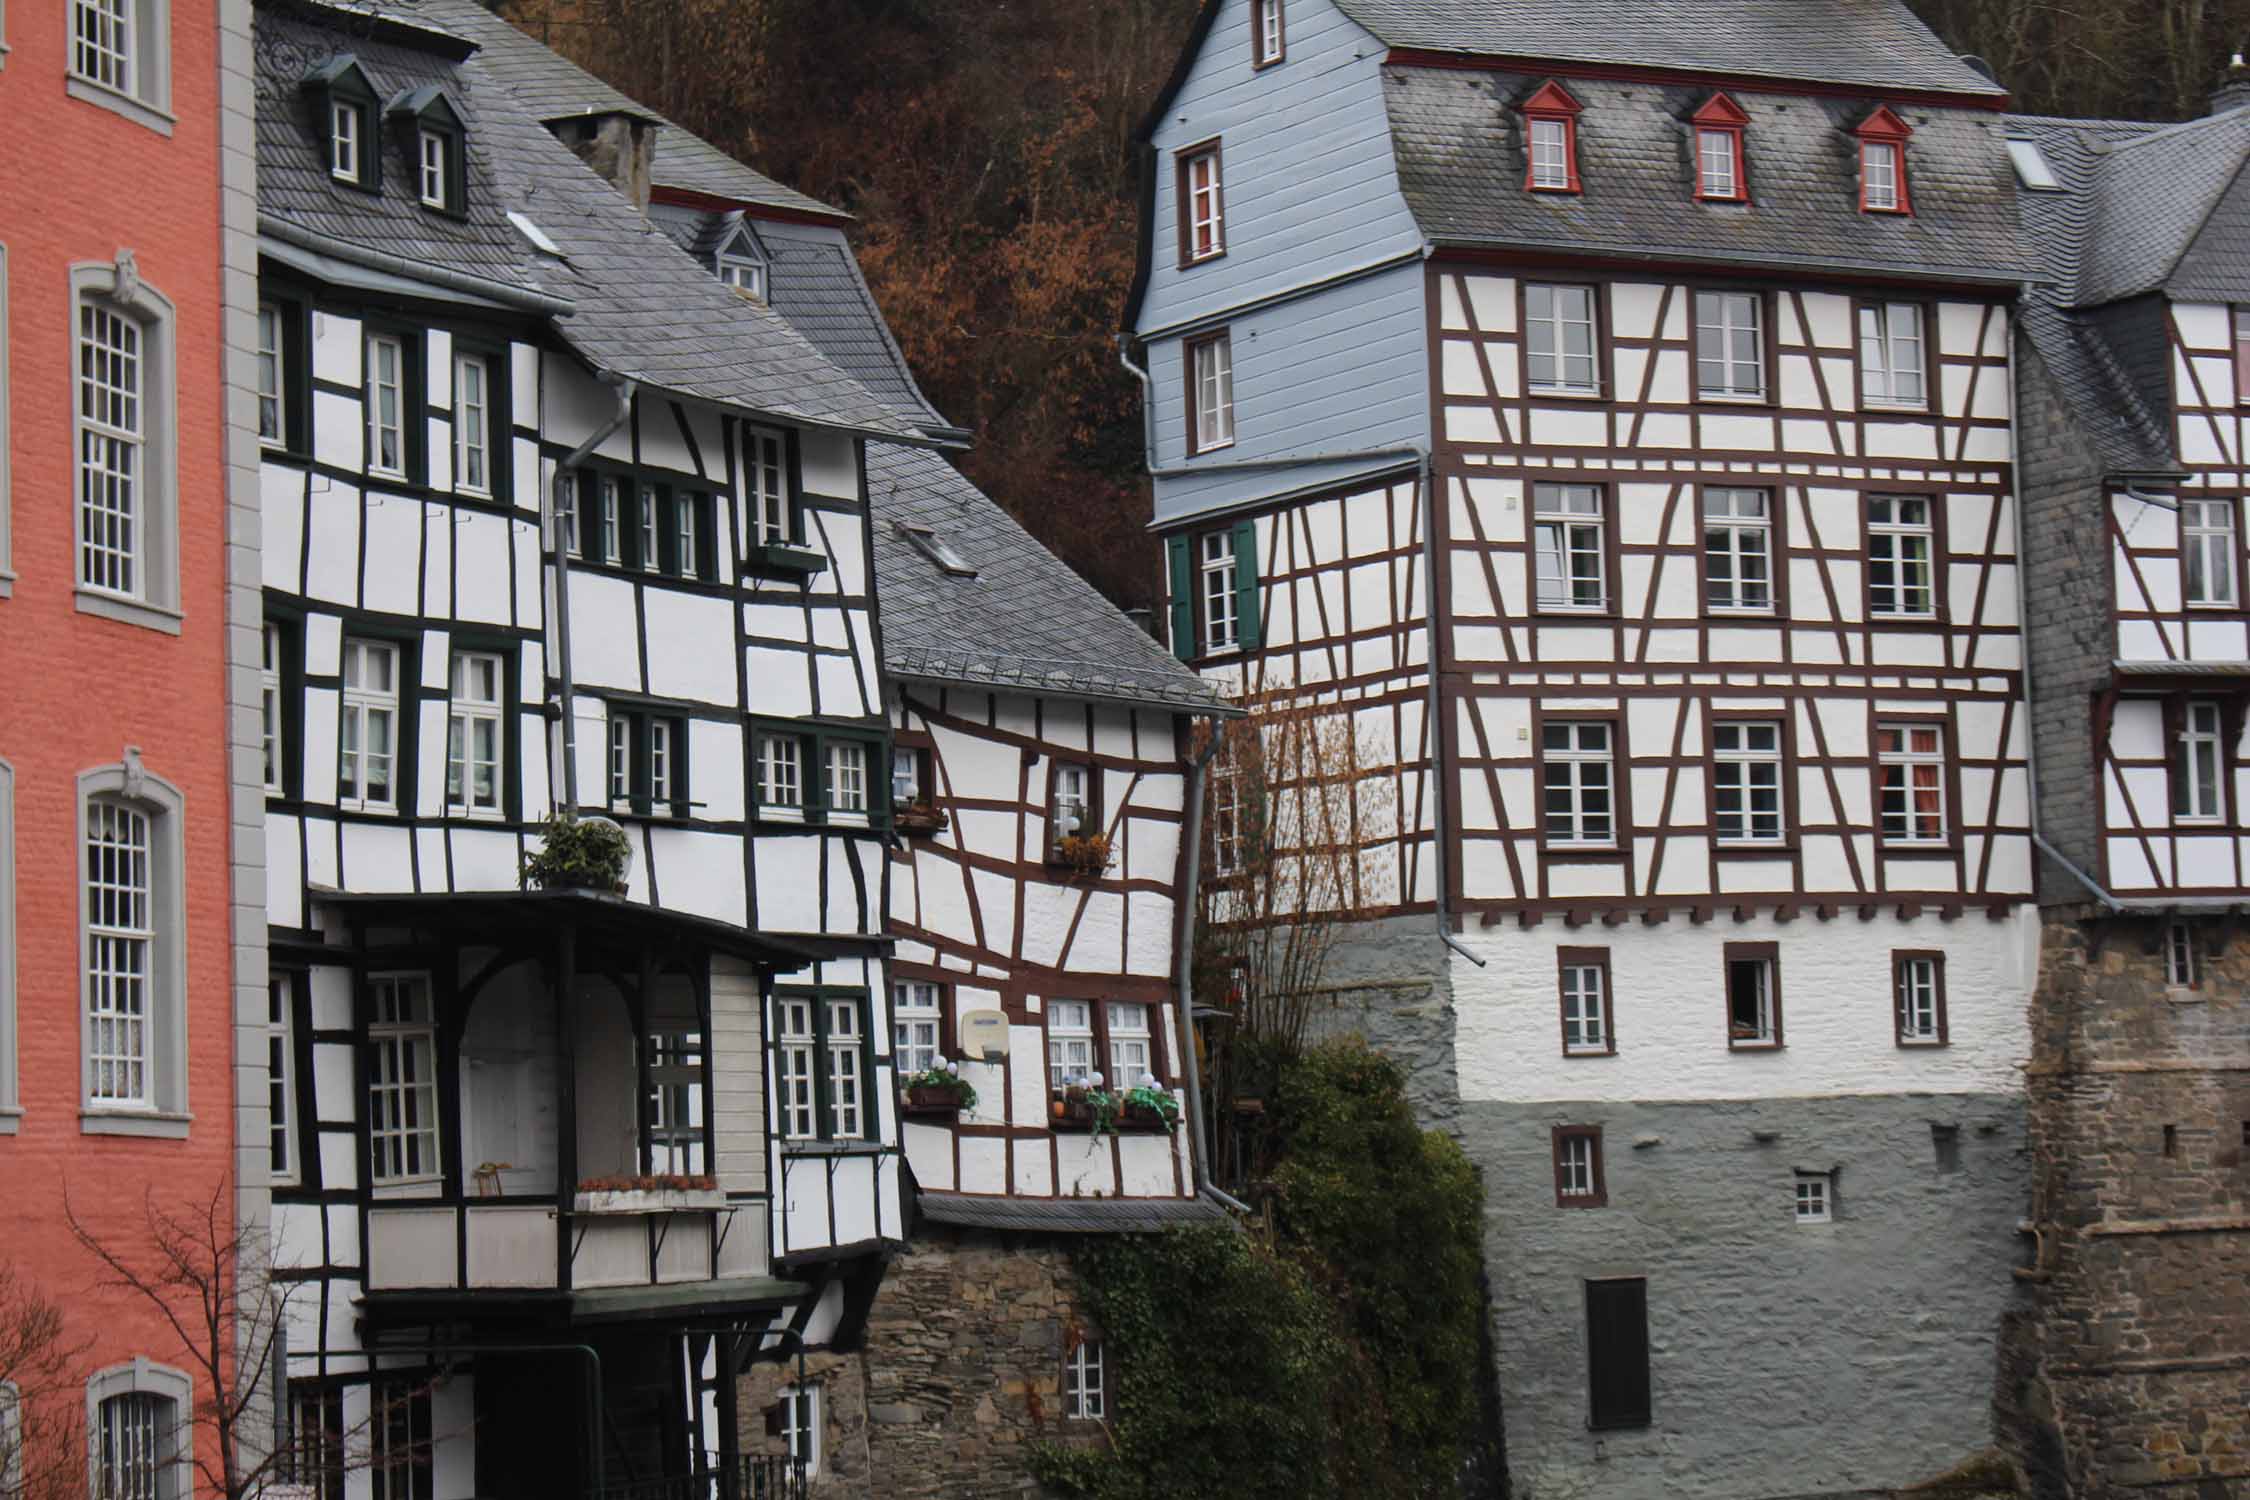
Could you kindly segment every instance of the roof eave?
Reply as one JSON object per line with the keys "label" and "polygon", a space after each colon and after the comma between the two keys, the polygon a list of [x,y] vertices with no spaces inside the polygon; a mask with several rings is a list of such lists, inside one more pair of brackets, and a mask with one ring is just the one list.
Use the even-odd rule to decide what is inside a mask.
{"label": "roof eave", "polygon": [[522,287],[382,251],[306,227],[286,217],[261,209],[258,218],[259,233],[280,243],[401,278],[481,298],[515,309],[560,318],[571,317],[576,305],[568,299],[528,287]]}
{"label": "roof eave", "polygon": [[1880,280],[2016,289],[2029,281],[2041,281],[2040,274],[2030,267],[1903,267],[1896,262],[1861,262],[1813,256],[1765,255],[1749,266],[1740,254],[1700,251],[1690,247],[1598,247],[1502,237],[1449,234],[1424,229],[1434,252],[1494,252],[1530,256],[1568,255],[1588,261],[1646,264],[1682,263],[1758,271],[1777,266],[1799,271],[1854,276]]}
{"label": "roof eave", "polygon": [[942,687],[967,687],[1094,704],[1158,710],[1190,716],[1229,719],[1246,717],[1246,710],[1220,699],[1196,702],[1118,692],[1109,693],[1002,680],[968,674],[949,674],[907,670],[886,662],[886,673],[892,680]]}

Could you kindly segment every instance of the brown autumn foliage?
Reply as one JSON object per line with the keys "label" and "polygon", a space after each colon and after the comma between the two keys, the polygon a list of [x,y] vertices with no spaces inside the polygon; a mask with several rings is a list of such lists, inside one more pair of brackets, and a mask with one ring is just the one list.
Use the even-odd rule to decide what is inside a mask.
{"label": "brown autumn foliage", "polygon": [[[1139,166],[1130,138],[1182,46],[1199,0],[486,0],[584,65],[781,181],[853,213],[861,262],[923,387],[947,417],[978,435],[962,467],[1041,538],[1122,605],[1148,604],[1156,590],[1156,557],[1147,540],[1138,389],[1118,366],[1113,339],[1134,266]],[[1910,0],[1955,49],[1984,56],[2027,112],[2164,119],[2196,114],[2231,53],[2250,44],[2250,0]]]}

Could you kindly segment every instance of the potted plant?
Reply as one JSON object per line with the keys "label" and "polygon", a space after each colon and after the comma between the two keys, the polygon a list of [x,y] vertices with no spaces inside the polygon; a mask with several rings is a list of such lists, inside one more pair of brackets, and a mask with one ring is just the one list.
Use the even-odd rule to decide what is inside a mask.
{"label": "potted plant", "polygon": [[1096,879],[1110,867],[1113,852],[1110,837],[1103,832],[1065,835],[1054,846],[1049,863],[1069,871],[1074,878]]}
{"label": "potted plant", "polygon": [[1162,1088],[1153,1074],[1145,1074],[1138,1085],[1123,1094],[1123,1117],[1126,1127],[1143,1130],[1172,1132],[1177,1130],[1181,1116],[1179,1103],[1172,1093]]}
{"label": "potted plant", "polygon": [[976,1090],[961,1074],[958,1061],[943,1060],[900,1081],[904,1097],[903,1112],[910,1116],[935,1116],[952,1117],[975,1107],[978,1096]]}
{"label": "potted plant", "polygon": [[901,832],[930,833],[941,831],[945,825],[945,818],[932,799],[924,797],[897,807],[893,814],[893,823]]}
{"label": "potted plant", "polygon": [[726,1199],[713,1176],[677,1174],[622,1174],[585,1178],[578,1183],[573,1208],[580,1214],[646,1214],[724,1208]]}
{"label": "potted plant", "polygon": [[1096,1103],[1108,1097],[1103,1089],[1103,1077],[1099,1072],[1088,1075],[1079,1075],[1069,1078],[1053,1092],[1050,1108],[1052,1127],[1059,1130],[1086,1130],[1094,1128],[1097,1122]]}
{"label": "potted plant", "polygon": [[525,889],[581,889],[623,894],[632,845],[621,827],[606,819],[581,819],[558,810],[540,824],[541,847],[522,856],[521,877]]}

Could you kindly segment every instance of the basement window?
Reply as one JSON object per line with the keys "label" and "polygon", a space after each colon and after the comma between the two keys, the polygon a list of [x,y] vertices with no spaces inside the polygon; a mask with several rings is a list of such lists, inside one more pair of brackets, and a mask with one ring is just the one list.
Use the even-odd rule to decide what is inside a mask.
{"label": "basement window", "polygon": [[1793,1213],[1795,1223],[1801,1225],[1832,1223],[1832,1185],[1828,1174],[1799,1171],[1795,1176]]}

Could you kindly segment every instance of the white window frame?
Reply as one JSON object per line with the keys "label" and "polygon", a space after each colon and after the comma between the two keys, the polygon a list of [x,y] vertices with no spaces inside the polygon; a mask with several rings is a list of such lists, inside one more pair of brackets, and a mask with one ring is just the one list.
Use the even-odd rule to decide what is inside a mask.
{"label": "white window frame", "polygon": [[160,135],[171,136],[176,122],[171,110],[170,0],[71,0],[65,85],[68,96],[106,108]]}
{"label": "white window frame", "polygon": [[116,798],[96,798],[87,805],[85,910],[89,958],[86,980],[90,1000],[88,1023],[93,1040],[88,1059],[94,1081],[89,1102],[109,1109],[142,1110],[154,1107],[153,1049],[155,952],[159,942],[154,817],[136,806]]}
{"label": "white window frame", "polygon": [[444,210],[450,209],[452,203],[449,141],[444,133],[424,127],[417,129],[419,200],[423,206]]}
{"label": "white window frame", "polygon": [[1529,118],[1527,132],[1530,151],[1530,185],[1535,189],[1567,191],[1571,188],[1571,123],[1560,116],[1544,115]]}
{"label": "white window frame", "polygon": [[[504,816],[507,755],[504,710],[506,691],[505,657],[495,652],[454,650],[450,663],[447,744],[446,807],[450,816],[495,819]],[[478,730],[489,733],[489,755],[480,753]],[[488,778],[486,795],[479,796],[477,776],[481,769]],[[489,673],[490,691],[482,692],[475,678],[481,673]]]}
{"label": "white window frame", "polygon": [[1062,762],[1055,766],[1052,779],[1049,812],[1050,838],[1058,844],[1064,837],[1083,836],[1100,830],[1089,827],[1094,811],[1092,796],[1093,770],[1089,765],[1073,762]]}
{"label": "white window frame", "polygon": [[867,743],[859,740],[833,739],[827,742],[824,760],[825,790],[824,807],[831,818],[864,822],[872,812]]}
{"label": "white window frame", "polygon": [[1895,213],[1902,209],[1901,178],[1903,151],[1898,143],[1890,141],[1864,140],[1861,146],[1862,178],[1862,206],[1865,211]]}
{"label": "white window frame", "polygon": [[896,1073],[902,1077],[926,1071],[945,1059],[942,994],[938,983],[921,980],[895,980],[892,985],[893,1062]]}
{"label": "white window frame", "polygon": [[893,747],[891,758],[891,799],[894,806],[903,807],[935,793],[922,787],[922,750],[912,746],[898,745]]}
{"label": "white window frame", "polygon": [[1942,978],[1939,959],[1931,955],[1922,954],[1901,957],[1897,962],[1895,980],[1898,1041],[1903,1046],[1934,1046],[1941,1042]]}
{"label": "white window frame", "polygon": [[1743,197],[1738,158],[1739,131],[1700,125],[1697,129],[1698,196],[1706,200],[1737,201]]}
{"label": "white window frame", "polygon": [[1830,1179],[1826,1174],[1799,1172],[1794,1174],[1793,1207],[1793,1223],[1800,1225],[1827,1224],[1833,1222],[1833,1198]]}
{"label": "white window frame", "polygon": [[2186,921],[2174,920],[2167,924],[2164,955],[2166,984],[2171,989],[2192,990],[2199,985],[2198,963],[2194,927]]}
{"label": "white window frame", "polygon": [[286,728],[284,712],[284,647],[281,626],[268,620],[262,628],[261,720],[262,786],[269,795],[282,795],[286,786]]}
{"label": "white window frame", "polygon": [[[1603,613],[1610,608],[1607,544],[1607,495],[1600,485],[1540,482],[1533,485],[1533,552],[1535,607],[1542,612]],[[1594,598],[1579,597],[1590,583]]]}
{"label": "white window frame", "polygon": [[776,997],[778,1113],[782,1136],[787,1140],[810,1140],[819,1138],[820,1116],[820,1092],[816,1075],[818,1042],[815,1007],[821,1002],[813,996],[784,995]]}
{"label": "white window frame", "polygon": [[651,716],[644,720],[648,758],[649,808],[651,815],[660,815],[659,810],[672,806],[680,800],[682,790],[678,784],[680,771],[674,721],[663,716]]}
{"label": "white window frame", "polygon": [[661,573],[661,540],[660,493],[652,483],[637,486],[636,526],[638,537],[638,565],[641,572]]}
{"label": "white window frame", "polygon": [[1108,1076],[1114,1088],[1125,1089],[1140,1086],[1144,1075],[1154,1076],[1157,1058],[1151,1006],[1143,1002],[1106,1002],[1106,1048]]}
{"label": "white window frame", "polygon": [[[178,556],[175,313],[171,302],[140,279],[132,252],[121,252],[114,264],[82,264],[71,267],[71,380],[76,603],[79,610],[173,634],[181,632]],[[130,577],[125,588],[90,577],[85,527],[96,481],[116,469],[113,462],[90,463],[97,450],[111,459],[130,450]],[[122,320],[134,330],[138,360],[130,424],[99,419],[127,414],[114,407],[100,415],[88,408],[99,392],[85,381],[82,346],[90,312]],[[99,510],[115,514],[116,492],[104,490]]]}
{"label": "white window frame", "polygon": [[1106,1418],[1106,1389],[1104,1369],[1104,1349],[1101,1340],[1081,1339],[1072,1344],[1065,1357],[1065,1419],[1076,1421],[1100,1421]]}
{"label": "white window frame", "polygon": [[819,1475],[822,1457],[822,1387],[816,1383],[801,1386],[793,1384],[783,1387],[779,1394],[783,1415],[782,1425],[785,1448],[789,1457],[801,1460],[804,1476],[809,1479]]}
{"label": "white window frame", "polygon": [[[1767,489],[1726,486],[1706,486],[1701,495],[1704,555],[1705,608],[1712,613],[1770,615],[1777,609],[1774,508],[1774,493]],[[1763,577],[1748,578],[1746,565],[1755,562]],[[1724,578],[1717,564],[1724,561]]]}
{"label": "white window frame", "polygon": [[298,1150],[294,1136],[295,1112],[294,1011],[297,977],[295,971],[275,970],[269,974],[266,1034],[267,1049],[268,1179],[274,1185],[295,1185],[299,1176]]}
{"label": "white window frame", "polygon": [[757,785],[758,807],[761,816],[776,813],[801,816],[806,812],[805,741],[802,736],[785,732],[760,730],[757,739],[758,770]]}
{"label": "white window frame", "polygon": [[1283,0],[1254,0],[1252,28],[1255,67],[1262,68],[1284,61],[1286,57],[1286,25]]}
{"label": "white window frame", "polygon": [[[1868,497],[1868,608],[1871,616],[1892,619],[1935,619],[1937,611],[1937,545],[1935,525],[1936,498],[1925,495],[1877,495]],[[1877,568],[1886,564],[1891,571],[1888,581],[1877,579]]]}
{"label": "white window frame", "polygon": [[[1588,286],[1563,283],[1526,283],[1524,300],[1525,375],[1527,388],[1535,395],[1598,396],[1602,393],[1602,374],[1595,289]],[[1583,360],[1585,379],[1572,378],[1572,364]],[[1571,334],[1578,331],[1583,341],[1583,351],[1571,348]],[[1578,305],[1565,308],[1572,299]]]}
{"label": "white window frame", "polygon": [[1048,1056],[1049,1084],[1051,1089],[1086,1084],[1098,1069],[1094,1001],[1051,999],[1046,1002],[1045,1014]]}
{"label": "white window frame", "polygon": [[[1714,842],[1724,847],[1780,846],[1788,838],[1784,733],[1781,721],[1726,719],[1711,724],[1713,777],[1712,824]],[[1760,793],[1770,794],[1771,808],[1758,807]],[[1728,818],[1735,820],[1735,830],[1727,831]]]}
{"label": "white window frame", "polygon": [[1857,309],[1861,403],[1866,406],[1919,411],[1928,409],[1927,340],[1923,306],[1912,301],[1862,302]]}
{"label": "white window frame", "polygon": [[79,442],[77,461],[79,586],[127,598],[139,598],[144,588],[138,575],[141,477],[146,470],[144,345],[139,325],[125,313],[96,300],[80,302],[77,371]]}
{"label": "white window frame", "polygon": [[584,556],[579,514],[580,488],[576,474],[557,474],[554,481],[556,527],[562,548],[570,558],[580,559]]}
{"label": "white window frame", "polygon": [[[1752,956],[1724,955],[1723,960],[1726,981],[1730,1048],[1752,1050],[1778,1047],[1780,1038],[1779,1021],[1777,959],[1770,955]],[[1737,971],[1745,968],[1754,971],[1757,981],[1756,1027],[1753,1035],[1735,1036],[1734,982]]]}
{"label": "white window frame", "polygon": [[277,303],[263,302],[258,308],[257,389],[258,437],[263,448],[281,448],[286,446],[287,436],[286,394],[287,388],[285,317],[282,308]]}
{"label": "white window frame", "polygon": [[105,1483],[109,1425],[104,1412],[124,1412],[108,1403],[119,1401],[146,1402],[158,1444],[154,1489],[141,1491],[164,1500],[188,1500],[197,1493],[193,1448],[195,1413],[193,1381],[186,1373],[137,1356],[128,1362],[103,1369],[87,1380],[85,1395],[89,1495],[139,1498]]}
{"label": "white window frame", "polygon": [[2234,608],[2239,606],[2237,509],[2240,502],[2234,498],[2204,499],[2183,497],[2178,500],[2183,600],[2190,608]]}
{"label": "white window frame", "polygon": [[1605,964],[1579,961],[1560,964],[1559,982],[1565,1055],[1606,1055],[1612,1050],[1613,1034],[1610,1028],[1609,982]]}
{"label": "white window frame", "polygon": [[644,1040],[649,1056],[651,1170],[659,1174],[700,1175],[707,1170],[703,1125],[706,1119],[705,1042],[701,1033],[667,1029],[650,1034]]}
{"label": "white window frame", "polygon": [[1195,455],[1232,447],[1236,440],[1234,393],[1230,332],[1224,331],[1191,345],[1193,377],[1192,408],[1192,448]]}
{"label": "white window frame", "polygon": [[372,1500],[418,1500],[424,1490],[435,1492],[432,1458],[435,1446],[433,1396],[430,1386],[412,1377],[378,1378],[369,1385],[371,1410],[367,1459]]}
{"label": "white window frame", "polygon": [[[442,1121],[439,1114],[434,986],[428,972],[400,971],[371,974],[368,979],[367,1129],[371,1156],[367,1166],[370,1184],[376,1188],[427,1185],[443,1180]],[[403,1001],[419,992],[419,1014]],[[385,1019],[386,997],[392,1004],[392,1018]]]}
{"label": "white window frame", "polygon": [[826,1007],[826,1028],[823,1034],[825,1092],[824,1101],[828,1139],[857,1140],[866,1137],[871,1102],[865,1066],[864,1008],[858,999],[825,997],[819,1002]]}
{"label": "white window frame", "polygon": [[[1700,289],[1696,294],[1696,399],[1705,402],[1764,403],[1768,398],[1770,375],[1767,366],[1765,298],[1762,293]],[[1749,335],[1753,356],[1746,361],[1735,348],[1739,335]]]}
{"label": "white window frame", "polygon": [[[1541,824],[1546,844],[1560,848],[1617,848],[1620,834],[1616,756],[1617,725],[1601,719],[1552,719],[1541,728],[1542,801]],[[1554,803],[1558,792],[1567,799],[1563,832],[1556,832]],[[1598,811],[1589,807],[1590,795],[1599,793],[1607,805]],[[1558,731],[1567,738],[1565,744],[1552,742]]]}
{"label": "white window frame", "polygon": [[1206,654],[1228,653],[1239,648],[1237,608],[1238,590],[1238,562],[1231,528],[1205,533],[1201,538],[1198,568],[1202,613],[1203,648]]}
{"label": "white window frame", "polygon": [[[456,489],[476,495],[491,495],[494,490],[491,359],[481,352],[461,351],[455,353],[453,388],[454,481]],[[469,393],[472,382],[477,392],[473,399]]]}
{"label": "white window frame", "polygon": [[[1878,722],[1875,736],[1878,764],[1876,824],[1882,844],[1938,846],[1949,842],[1952,810],[1949,805],[1947,735],[1944,726],[1926,721]],[[1938,801],[1934,825],[1917,803],[1919,794],[1933,790]],[[1906,830],[1901,834],[1889,831],[1894,796]],[[1932,736],[1935,749],[1917,748],[1916,735]]]}
{"label": "white window frame", "polygon": [[362,181],[365,144],[363,137],[364,107],[356,101],[343,98],[330,98],[327,139],[329,172],[332,178],[356,185]]}
{"label": "white window frame", "polygon": [[633,720],[626,716],[614,714],[608,719],[606,737],[606,771],[608,804],[612,811],[629,813],[632,809]]}
{"label": "white window frame", "polygon": [[1593,1135],[1585,1132],[1557,1136],[1558,1196],[1564,1199],[1595,1199],[1598,1195],[1595,1168],[1597,1141]]}
{"label": "white window frame", "polygon": [[[404,752],[401,737],[404,653],[396,643],[348,636],[342,642],[341,698],[338,743],[338,806],[345,811],[396,814]],[[367,686],[367,664],[378,658],[388,658],[390,687],[386,690]],[[369,764],[379,758],[388,762],[381,797],[368,796]],[[370,748],[369,727],[379,721],[386,726],[389,749],[380,756]]]}
{"label": "white window frame", "polygon": [[[1223,175],[1219,147],[1215,143],[1187,154],[1181,160],[1181,182],[1185,197],[1181,209],[1186,218],[1185,262],[1190,265],[1217,258],[1226,251]],[[1208,248],[1198,248],[1208,237]]]}
{"label": "white window frame", "polygon": [[622,482],[613,476],[599,476],[597,488],[599,561],[610,566],[622,566],[623,489]]}
{"label": "white window frame", "polygon": [[[408,437],[409,343],[402,335],[386,332],[369,332],[364,343],[365,375],[364,389],[366,440],[365,469],[369,475],[404,480],[410,460]],[[387,462],[383,456],[385,438],[389,437],[393,458]],[[391,355],[389,378],[385,378],[383,354]],[[390,405],[388,420],[384,412],[386,398]]]}
{"label": "white window frame", "polygon": [[744,253],[732,245],[717,254],[714,273],[719,281],[753,300],[763,303],[766,299],[767,267],[763,259]]}
{"label": "white window frame", "polygon": [[695,492],[681,491],[673,495],[673,526],[676,550],[676,573],[679,577],[693,579],[700,577],[700,498]]}
{"label": "white window frame", "polygon": [[[181,792],[130,755],[126,762],[82,772],[78,777],[77,854],[79,929],[82,1132],[180,1138],[186,1136],[188,1101],[184,935],[186,930]],[[90,895],[94,873],[90,852],[97,805],[118,805],[146,820],[148,861],[142,1063],[144,1071],[138,1100],[117,1099],[97,1093],[95,943],[98,914]]]}
{"label": "white window frame", "polygon": [[2219,702],[2193,698],[2182,705],[2176,740],[2177,751],[2173,771],[2173,821],[2178,824],[2205,825],[2225,823],[2229,802],[2226,785],[2229,759],[2225,738],[2225,715]]}
{"label": "white window frame", "polygon": [[1211,764],[1209,780],[1212,836],[1212,874],[1220,879],[1237,873],[1241,867],[1243,835],[1242,802],[1242,769],[1231,756],[1223,756]]}
{"label": "white window frame", "polygon": [[761,427],[745,429],[745,486],[754,543],[765,545],[790,545],[795,543],[794,497],[788,466],[786,441],[782,433]]}

